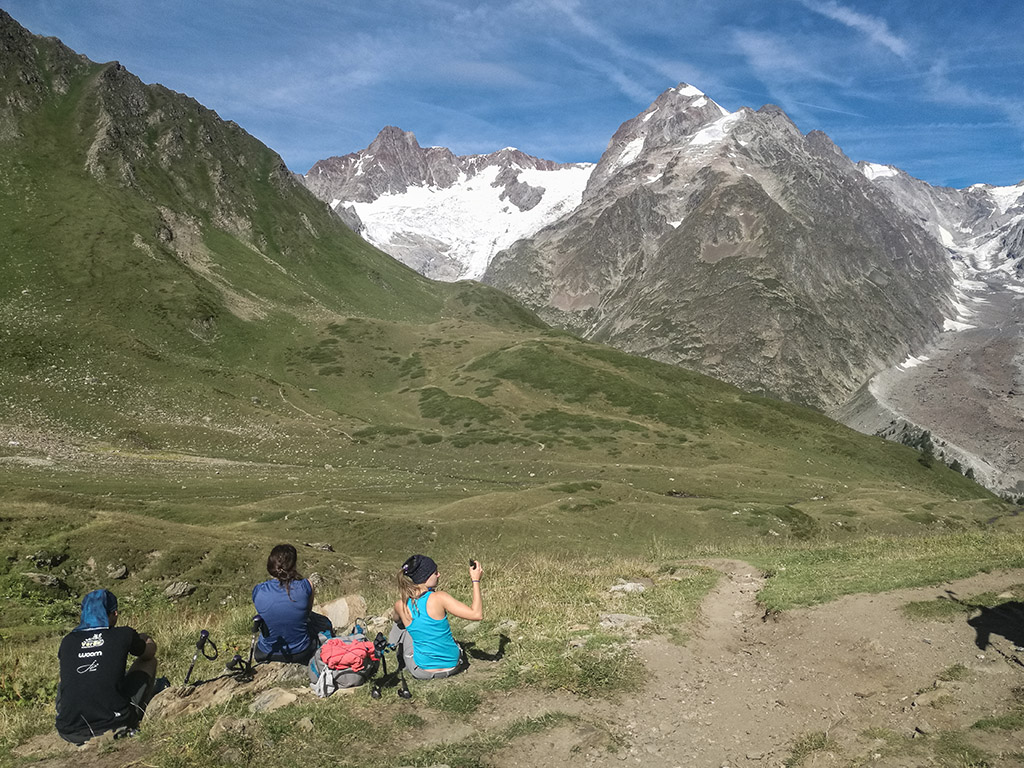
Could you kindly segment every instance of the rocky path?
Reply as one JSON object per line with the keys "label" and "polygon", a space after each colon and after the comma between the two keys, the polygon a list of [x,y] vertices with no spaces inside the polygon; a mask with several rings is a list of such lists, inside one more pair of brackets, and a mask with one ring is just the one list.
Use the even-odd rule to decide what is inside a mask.
{"label": "rocky path", "polygon": [[[1005,713],[1014,688],[1024,685],[1024,669],[1011,661],[1017,655],[1013,643],[994,635],[995,648],[982,652],[975,644],[975,630],[962,619],[951,622],[908,620],[901,611],[904,604],[946,596],[946,589],[966,595],[1005,588],[1024,582],[1024,572],[983,575],[954,584],[875,595],[854,595],[824,606],[785,612],[781,617],[766,617],[755,601],[764,577],[745,563],[718,561],[711,564],[724,574],[719,586],[707,598],[696,634],[683,647],[659,638],[644,641],[638,649],[653,675],[642,691],[614,704],[521,694],[501,704],[507,715],[563,710],[579,716],[578,722],[517,742],[493,757],[494,768],[558,765],[577,766],[782,766],[804,744],[827,742],[827,748],[811,752],[802,764],[814,766],[880,765],[891,766],[929,765],[913,739],[935,738],[940,731],[965,728],[996,711]],[[990,753],[1009,753],[1020,734],[976,732]],[[957,682],[938,681],[957,665],[963,666]],[[496,717],[493,710],[480,713],[479,726]]]}

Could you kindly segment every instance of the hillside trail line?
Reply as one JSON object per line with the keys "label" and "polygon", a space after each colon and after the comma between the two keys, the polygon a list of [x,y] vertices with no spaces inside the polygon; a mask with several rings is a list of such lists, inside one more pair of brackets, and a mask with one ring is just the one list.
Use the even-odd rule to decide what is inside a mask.
{"label": "hillside trail line", "polygon": [[[948,622],[907,619],[902,609],[908,602],[942,599],[948,589],[967,596],[1024,583],[1024,570],[993,572],[952,583],[873,594],[850,595],[826,604],[767,615],[756,599],[766,579],[756,568],[738,561],[718,560],[686,563],[714,567],[723,577],[705,600],[690,637],[682,647],[663,637],[639,639],[635,647],[651,674],[641,690],[615,701],[577,699],[569,696],[519,692],[484,708],[475,724],[479,730],[495,720],[561,711],[577,716],[577,721],[514,741],[487,762],[495,768],[522,768],[559,763],[563,766],[731,766],[784,766],[799,739],[821,733],[829,739],[829,748],[813,754],[803,766],[848,766],[852,758],[872,762],[888,747],[883,732],[905,744],[920,733],[969,728],[977,720],[1006,709],[1015,688],[1024,684],[1024,674],[1003,658],[1016,650],[1002,638],[994,638],[995,649],[979,650],[967,614]],[[1012,749],[1013,733],[974,733],[993,750]],[[920,757],[886,755],[881,763],[890,766],[921,766]],[[967,673],[958,682],[937,682],[943,671],[960,664]]]}

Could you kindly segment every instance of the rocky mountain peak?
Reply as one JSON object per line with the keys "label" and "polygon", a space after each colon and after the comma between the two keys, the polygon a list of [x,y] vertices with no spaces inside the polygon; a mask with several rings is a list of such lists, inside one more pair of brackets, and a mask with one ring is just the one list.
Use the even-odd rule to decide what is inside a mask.
{"label": "rocky mountain peak", "polygon": [[620,126],[594,172],[579,208],[530,239],[496,255],[483,279],[522,300],[551,323],[635,353],[697,369],[749,389],[827,409],[849,396],[880,363],[905,359],[908,349],[923,344],[941,328],[953,277],[942,249],[871,186],[844,154],[822,132],[804,136],[784,112],[774,105],[728,112],[694,87],[682,84],[661,94],[648,109]]}
{"label": "rocky mountain peak", "polygon": [[664,91],[644,112],[622,124],[614,135],[591,177],[585,196],[586,200],[598,194],[613,176],[642,157],[661,150],[679,148],[690,140],[702,129],[731,114],[699,90],[685,83]]}

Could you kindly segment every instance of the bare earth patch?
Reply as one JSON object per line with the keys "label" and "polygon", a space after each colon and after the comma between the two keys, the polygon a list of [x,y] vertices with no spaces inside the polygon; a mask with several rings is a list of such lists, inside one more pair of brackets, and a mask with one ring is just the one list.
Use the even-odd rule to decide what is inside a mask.
{"label": "bare earth patch", "polygon": [[[1007,711],[1013,688],[1024,685],[1024,668],[1014,661],[1018,651],[1004,638],[992,635],[993,646],[983,652],[975,644],[975,632],[964,616],[949,622],[908,619],[901,610],[907,603],[943,597],[948,589],[962,595],[1001,590],[1024,581],[1024,571],[985,574],[952,584],[872,595],[853,595],[823,606],[791,610],[778,617],[766,617],[755,601],[763,577],[746,563],[717,562],[725,577],[705,602],[701,626],[685,648],[658,638],[642,641],[637,648],[653,674],[643,690],[618,702],[572,702],[531,694],[515,695],[507,702],[511,711],[536,715],[548,710],[575,713],[588,727],[561,727],[542,735],[525,737],[492,757],[494,768],[548,765],[552,756],[562,766],[642,764],[664,766],[781,766],[791,759],[798,744],[812,734],[826,747],[809,753],[801,764],[809,766],[885,765],[908,766],[938,764],[922,756],[919,739],[940,739],[943,731],[965,729],[986,716]],[[991,765],[1021,765],[1008,755],[1022,749],[1020,731],[970,731],[970,741],[992,755],[1007,754],[1006,761]],[[961,680],[941,681],[943,671],[962,664]],[[608,732],[610,739],[595,738],[595,729]]]}

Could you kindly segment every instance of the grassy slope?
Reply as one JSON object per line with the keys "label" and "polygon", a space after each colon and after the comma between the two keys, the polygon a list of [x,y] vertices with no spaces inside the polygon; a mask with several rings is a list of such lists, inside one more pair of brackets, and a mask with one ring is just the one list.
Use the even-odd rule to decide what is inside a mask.
{"label": "grassy slope", "polygon": [[[537,631],[548,645],[512,651],[549,660],[537,683],[587,690],[587,663],[563,670],[568,623],[557,620],[568,594],[584,622],[595,617],[606,580],[643,575],[688,554],[754,552],[769,564],[789,553],[856,548],[863,536],[975,531],[1019,544],[1003,505],[978,486],[903,447],[858,434],[807,410],[754,397],[699,375],[644,361],[552,331],[503,296],[478,285],[434,285],[365,245],[282,172],[277,156],[200,106],[161,88],[144,87],[114,67],[70,62],[66,88],[41,88],[36,105],[16,115],[20,137],[6,136],[0,155],[0,371],[2,490],[0,592],[10,600],[0,622],[8,661],[31,653],[40,662],[0,680],[0,699],[29,714],[11,733],[43,730],[54,681],[45,660],[70,622],[77,596],[96,586],[114,587],[138,624],[156,627],[162,648],[185,646],[188,633],[205,622],[242,645],[247,596],[268,547],[278,541],[331,543],[334,552],[303,548],[303,569],[323,573],[329,593],[359,588],[381,612],[389,599],[389,572],[412,550],[430,550],[448,567],[474,555],[495,566],[492,580],[497,617],[519,619],[547,604]],[[697,587],[678,606],[636,605],[670,623],[687,616],[707,579],[697,573],[684,584]],[[198,586],[184,606],[169,606],[161,589],[182,579]],[[52,64],[63,56],[53,41],[33,40],[35,60]],[[21,575],[28,570],[56,575],[67,587],[41,588]],[[123,130],[97,145],[104,114],[118,117]],[[111,582],[106,567],[124,563],[129,578]],[[523,569],[547,575],[543,583],[515,575]],[[983,546],[969,551],[972,564],[985,559]],[[175,675],[188,658],[166,658]],[[786,595],[778,604],[816,600]]]}

